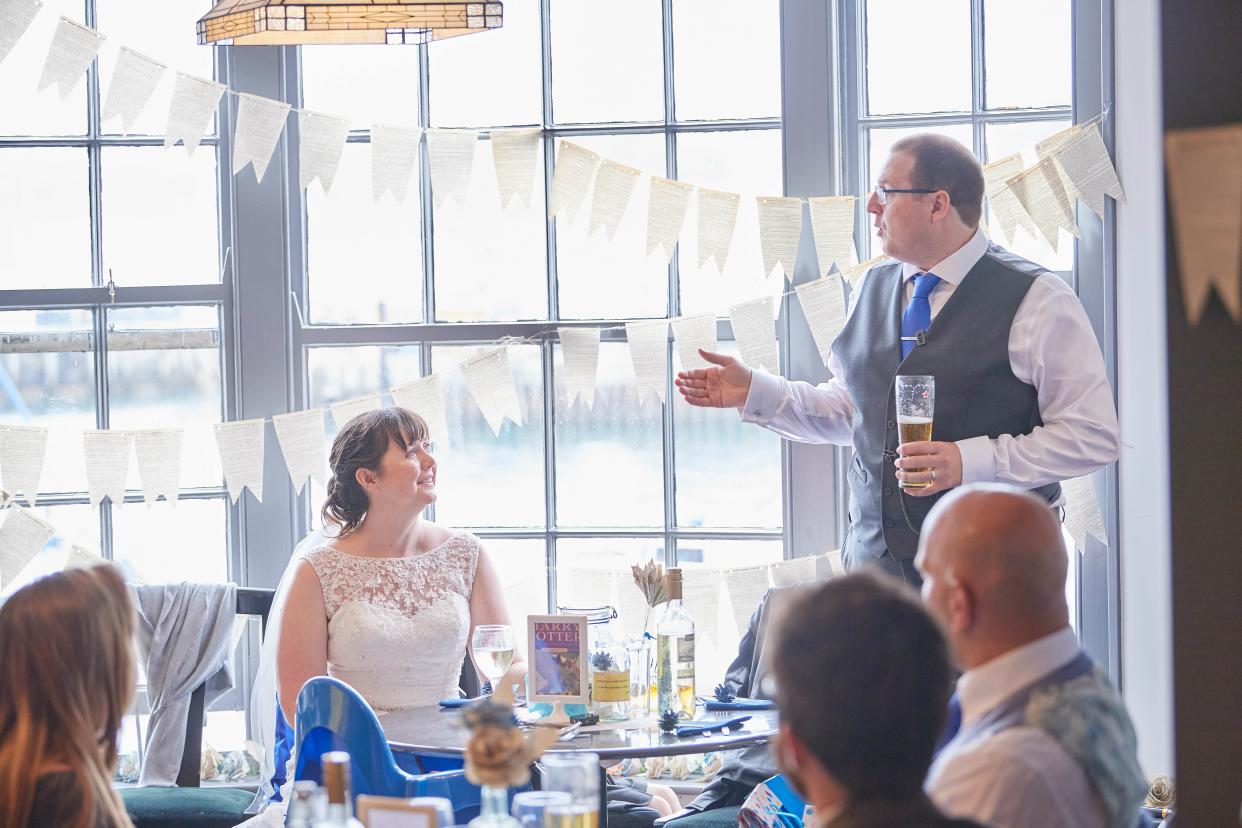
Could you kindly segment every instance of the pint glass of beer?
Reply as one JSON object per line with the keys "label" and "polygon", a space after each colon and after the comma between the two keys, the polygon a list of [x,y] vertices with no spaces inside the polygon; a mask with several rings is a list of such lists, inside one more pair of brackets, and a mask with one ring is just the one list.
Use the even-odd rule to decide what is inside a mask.
{"label": "pint glass of beer", "polygon": [[[897,375],[895,384],[896,410],[900,444],[931,440],[935,398],[934,377],[927,375]],[[899,484],[905,488],[926,488],[930,483],[903,483]],[[924,471],[925,469],[908,468],[904,471],[915,472]]]}

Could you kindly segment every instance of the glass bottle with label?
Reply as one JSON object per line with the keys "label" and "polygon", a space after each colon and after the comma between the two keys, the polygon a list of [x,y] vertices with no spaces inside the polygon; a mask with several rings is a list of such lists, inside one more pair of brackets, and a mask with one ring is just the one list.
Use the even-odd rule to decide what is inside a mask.
{"label": "glass bottle with label", "polygon": [[327,793],[327,803],[325,815],[313,823],[316,828],[363,828],[362,823],[353,817],[353,801],[350,788],[350,755],[343,751],[333,751],[321,755],[323,785]]}
{"label": "glass bottle with label", "polygon": [[656,628],[657,672],[657,715],[671,709],[681,718],[692,718],[695,708],[695,630],[693,618],[683,606],[682,573],[679,568],[670,568],[665,576],[669,599],[667,608]]}

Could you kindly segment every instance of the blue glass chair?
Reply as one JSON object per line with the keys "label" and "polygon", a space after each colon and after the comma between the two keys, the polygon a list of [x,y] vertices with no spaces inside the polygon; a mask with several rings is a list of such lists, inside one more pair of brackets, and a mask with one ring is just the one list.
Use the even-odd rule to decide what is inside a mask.
{"label": "blue glass chair", "polygon": [[[337,679],[323,676],[310,679],[299,693],[295,718],[296,761],[294,779],[322,782],[321,755],[326,752],[342,749],[350,754],[352,763],[351,782],[352,793],[401,797],[436,796],[448,798],[452,802],[456,821],[461,825],[478,814],[481,802],[481,790],[466,780],[458,757],[424,757],[403,755],[400,764],[389,746],[375,713],[355,690]],[[432,763],[442,764],[456,760],[459,769],[430,771]],[[423,773],[410,773],[402,765]]]}

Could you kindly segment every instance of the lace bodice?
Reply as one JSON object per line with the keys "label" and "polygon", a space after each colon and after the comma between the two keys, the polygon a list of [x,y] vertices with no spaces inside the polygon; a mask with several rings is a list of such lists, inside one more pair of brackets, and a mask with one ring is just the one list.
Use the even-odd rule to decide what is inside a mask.
{"label": "lace bodice", "polygon": [[319,577],[328,619],[328,673],[353,686],[379,714],[406,707],[430,705],[455,694],[470,627],[469,603],[479,552],[479,540],[469,533],[454,533],[445,543],[419,556],[396,558],[363,557],[346,553],[328,544],[310,551],[305,558]]}

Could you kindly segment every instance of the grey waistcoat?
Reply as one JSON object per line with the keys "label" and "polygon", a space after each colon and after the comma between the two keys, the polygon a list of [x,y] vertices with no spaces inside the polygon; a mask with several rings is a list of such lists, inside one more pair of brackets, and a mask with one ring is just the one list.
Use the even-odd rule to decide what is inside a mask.
{"label": "grey waistcoat", "polygon": [[[932,440],[955,441],[978,436],[1025,435],[1041,424],[1036,388],[1016,378],[1011,369],[1008,347],[1013,318],[1041,268],[992,244],[987,252],[963,279],[926,331],[924,339],[903,362],[900,356],[900,333],[904,292],[900,263],[873,268],[866,274],[853,313],[833,347],[843,369],[843,379],[854,401],[853,440],[855,455],[848,474],[851,496],[849,532],[843,552],[844,563],[851,568],[888,553],[897,560],[911,560],[916,553],[917,531],[940,494],[922,498],[901,495],[893,463],[898,442],[893,381],[897,374],[923,374],[935,376],[935,411]],[[1034,490],[1051,502],[1059,496],[1059,483]]]}

